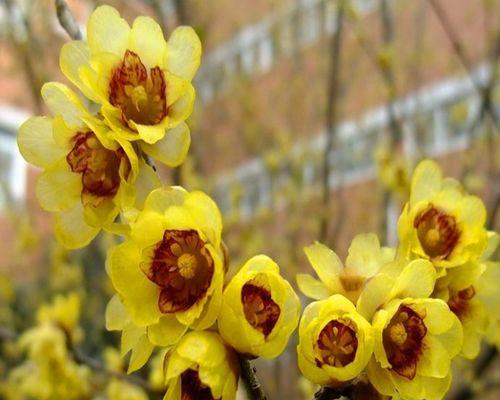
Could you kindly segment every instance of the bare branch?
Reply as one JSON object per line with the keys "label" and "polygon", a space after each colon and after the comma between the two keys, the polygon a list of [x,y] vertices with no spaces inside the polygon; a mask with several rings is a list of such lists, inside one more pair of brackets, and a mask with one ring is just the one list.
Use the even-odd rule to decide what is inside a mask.
{"label": "bare branch", "polygon": [[266,400],[266,397],[259,380],[257,376],[255,367],[253,367],[248,359],[241,355],[238,356],[239,360],[242,379],[245,385],[249,399],[254,400]]}
{"label": "bare branch", "polygon": [[[328,91],[326,115],[326,142],[324,152],[323,164],[322,197],[322,210],[319,237],[320,241],[326,241],[328,236],[330,219],[328,214],[330,199],[330,190],[331,154],[336,140],[336,136],[338,113],[338,101],[340,89],[340,84],[341,48],[343,36],[345,5],[342,0],[338,5],[336,18],[335,20],[337,31],[333,37],[331,43],[331,66],[328,84]],[[337,212],[336,233],[340,231],[343,219],[343,212]],[[339,184],[338,193],[339,208],[341,200]],[[334,237],[339,236],[335,233]]]}
{"label": "bare branch", "polygon": [[82,35],[77,23],[74,17],[65,1],[66,0],[55,0],[55,4],[58,20],[61,26],[67,33],[70,38],[74,40],[82,40]]}

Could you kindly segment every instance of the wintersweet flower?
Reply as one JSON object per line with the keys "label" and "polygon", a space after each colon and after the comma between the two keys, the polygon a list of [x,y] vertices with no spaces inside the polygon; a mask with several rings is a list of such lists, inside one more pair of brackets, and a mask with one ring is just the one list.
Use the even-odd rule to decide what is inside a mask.
{"label": "wintersweet flower", "polygon": [[131,141],[137,141],[142,150],[153,157],[170,166],[179,165],[185,159],[190,143],[190,133],[185,121],[192,112],[195,96],[195,92],[191,82],[200,64],[201,52],[200,40],[192,28],[185,26],[175,29],[168,41],[165,41],[161,28],[152,18],[141,16],[134,20],[132,27],[121,17],[117,10],[109,6],[100,6],[91,14],[87,26],[87,41],[73,41],[64,45],[60,55],[60,66],[65,75],[91,100],[101,105],[101,112],[117,137]]}
{"label": "wintersweet flower", "polygon": [[461,266],[447,270],[447,274],[438,280],[434,292],[434,297],[443,299],[459,319],[464,331],[464,337],[461,355],[469,359],[473,359],[479,354],[481,342],[485,335],[491,322],[499,315],[498,308],[497,279],[498,273],[494,262],[489,261],[489,258],[494,251],[498,244],[498,234],[488,231],[488,247],[479,260],[469,262]]}
{"label": "wintersweet flower", "polygon": [[80,297],[74,292],[65,296],[61,295],[57,295],[50,304],[43,304],[39,309],[37,313],[37,319],[40,324],[47,323],[55,324],[64,330],[64,331],[73,341],[77,341],[81,339],[84,334],[79,326],[81,303]]}
{"label": "wintersweet flower", "polygon": [[396,277],[393,273],[381,272],[368,283],[357,302],[357,310],[372,323],[375,339],[374,356],[367,365],[368,377],[377,391],[386,396],[393,396],[398,393],[404,398],[433,400],[442,398],[447,391],[451,381],[450,362],[462,349],[462,328],[459,320],[443,300],[429,298],[433,291],[436,281],[436,271],[431,262],[422,258],[409,262]]}
{"label": "wintersweet flower", "polygon": [[221,310],[218,320],[219,332],[225,341],[240,353],[252,357],[258,357],[273,358],[282,353],[298,323],[300,311],[300,302],[292,287],[280,274],[279,266],[271,259],[264,255],[258,255],[247,261],[237,274],[233,277],[224,290]]}
{"label": "wintersweet flower", "polygon": [[360,234],[354,237],[349,248],[347,257],[344,265],[336,254],[326,246],[317,242],[310,246],[304,248],[307,258],[320,280],[318,280],[307,274],[297,274],[297,282],[300,289],[306,296],[315,299],[324,299],[333,294],[341,294],[355,303],[367,281],[376,274],[386,264],[394,259],[394,250],[386,247],[381,247],[377,236],[372,233],[367,234]]}
{"label": "wintersweet flower", "polygon": [[11,371],[9,379],[19,390],[23,394],[23,398],[79,400],[90,396],[90,386],[89,382],[90,374],[88,367],[77,365],[73,360],[67,349],[67,337],[63,331],[53,324],[44,323],[23,333],[19,340],[20,348],[28,352],[28,360]]}
{"label": "wintersweet flower", "polygon": [[[148,167],[142,162],[140,163],[131,144],[125,141],[113,140],[109,138],[109,130],[101,120],[91,115],[85,108],[78,97],[65,85],[51,82],[44,85],[42,89],[42,96],[55,117],[34,117],[27,120],[19,129],[18,144],[22,155],[30,163],[44,170],[37,180],[36,194],[42,208],[55,213],[54,228],[57,238],[65,247],[74,248],[85,246],[95,237],[101,228],[113,231],[118,231],[118,224],[114,223],[121,209],[132,206],[136,200],[135,184],[137,180],[156,186],[154,178],[148,178]],[[139,178],[139,164],[142,172]]]}
{"label": "wintersweet flower", "polygon": [[165,346],[175,343],[189,327],[196,329],[206,329],[214,323],[220,310],[224,270],[221,243],[222,222],[220,212],[212,199],[202,192],[189,192],[179,187],[157,189],[152,191],[145,201],[144,208],[130,224],[130,236],[122,243],[109,250],[107,261],[107,271],[116,290],[133,324],[138,327],[147,329],[147,335],[152,343]]}
{"label": "wintersweet flower", "polygon": [[459,266],[469,261],[479,258],[486,246],[487,238],[485,227],[486,215],[485,207],[480,199],[465,193],[459,183],[451,179],[443,179],[442,173],[437,164],[429,160],[424,160],[416,168],[412,179],[410,199],[405,206],[398,223],[399,238],[401,243],[398,254],[403,257],[416,258],[423,258],[431,260],[436,267],[450,268]]}
{"label": "wintersweet flower", "polygon": [[299,325],[299,343],[297,347],[298,359],[298,365],[303,375],[308,379],[320,385],[325,386],[337,387],[354,379],[363,371],[372,355],[373,347],[373,338],[372,329],[368,321],[359,314],[353,304],[343,296],[336,294],[327,299],[313,302],[306,307]]}
{"label": "wintersweet flower", "polygon": [[233,350],[226,346],[217,333],[208,331],[192,331],[183,337],[180,341],[167,355],[165,359],[165,379],[168,387],[164,400],[204,399],[209,400],[235,400],[239,373],[239,367],[236,355]]}

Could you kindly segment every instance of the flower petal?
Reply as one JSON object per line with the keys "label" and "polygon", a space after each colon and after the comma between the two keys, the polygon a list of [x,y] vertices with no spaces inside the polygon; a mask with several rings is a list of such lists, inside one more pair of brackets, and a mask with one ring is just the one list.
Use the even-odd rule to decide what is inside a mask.
{"label": "flower petal", "polygon": [[158,66],[163,69],[164,58],[167,50],[167,46],[161,27],[152,18],[144,16],[139,16],[134,20],[130,35],[129,49],[133,51],[139,55],[142,61],[147,67],[152,68]]}
{"label": "flower petal", "polygon": [[147,329],[147,334],[150,341],[155,345],[164,347],[172,345],[178,342],[178,341],[187,330],[187,326],[179,323],[175,315],[165,315],[160,318],[158,323],[151,325]]}
{"label": "flower petal", "polygon": [[311,265],[322,282],[328,287],[334,286],[338,276],[341,272],[342,268],[342,263],[336,254],[330,249],[324,245],[318,242],[314,244],[306,247],[305,246],[304,251]]}
{"label": "flower petal", "polygon": [[139,369],[146,364],[150,357],[154,349],[154,345],[150,343],[146,335],[143,335],[139,340],[136,345],[132,350],[129,366],[127,372],[129,374]]}
{"label": "flower petal", "polygon": [[104,5],[96,8],[89,18],[87,26],[87,35],[88,43],[92,53],[97,53],[108,52],[113,53],[121,57],[127,48],[129,40],[130,28],[127,22],[122,18],[117,10],[112,7]]}
{"label": "flower petal", "polygon": [[166,64],[168,70],[174,74],[185,79],[192,80],[200,64],[202,51],[200,39],[192,27],[182,26],[175,29],[172,33],[167,43]]}
{"label": "flower petal", "polygon": [[26,161],[38,167],[45,168],[56,162],[65,156],[64,149],[58,147],[54,140],[53,133],[52,119],[47,117],[32,117],[22,124],[19,130],[17,139],[19,150]]}
{"label": "flower petal", "polygon": [[64,247],[72,249],[83,247],[87,245],[98,233],[99,229],[89,226],[84,220],[84,212],[83,207],[80,201],[77,201],[73,208],[66,211],[56,213],[54,217],[54,229],[56,237],[58,240]]}
{"label": "flower petal", "polygon": [[442,181],[442,173],[440,168],[434,161],[428,160],[424,160],[418,164],[413,174],[411,189],[410,204],[413,205],[420,201],[428,199],[435,193],[441,189]]}
{"label": "flower petal", "polygon": [[190,132],[189,128],[186,123],[183,122],[172,129],[166,131],[165,136],[153,144],[141,143],[141,148],[154,159],[157,160],[170,167],[175,167],[181,164],[185,159],[189,149],[191,141]]}
{"label": "flower petal", "polygon": [[308,297],[317,300],[328,298],[332,294],[329,290],[324,283],[314,278],[308,274],[297,274],[296,278],[298,286],[302,293]]}
{"label": "flower petal", "polygon": [[122,303],[118,295],[116,293],[110,300],[106,306],[105,317],[105,323],[107,331],[123,330],[126,323],[128,319],[128,315],[125,308]]}
{"label": "flower petal", "polygon": [[41,93],[44,101],[50,110],[54,115],[61,115],[64,119],[66,123],[72,126],[82,126],[82,118],[88,114],[85,109],[81,101],[73,91],[64,84],[56,82],[48,82],[42,86]]}

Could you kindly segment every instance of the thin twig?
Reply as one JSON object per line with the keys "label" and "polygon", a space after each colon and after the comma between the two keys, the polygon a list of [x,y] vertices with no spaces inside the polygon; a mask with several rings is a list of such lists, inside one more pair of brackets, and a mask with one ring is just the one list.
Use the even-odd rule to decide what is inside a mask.
{"label": "thin twig", "polygon": [[[462,44],[458,38],[457,34],[442,6],[438,0],[428,0],[430,4],[449,40],[455,52],[463,66],[475,88],[480,96],[483,96],[484,88],[472,75],[472,65],[467,54],[466,54]],[[490,115],[493,124],[497,129],[496,116],[490,106],[485,111]]]}
{"label": "thin twig", "polygon": [[246,388],[248,396],[250,400],[266,400],[266,397],[259,380],[257,376],[255,367],[253,367],[248,359],[241,355],[239,355],[239,361],[241,373],[241,376]]}
{"label": "thin twig", "polygon": [[55,6],[58,19],[61,26],[67,33],[71,39],[76,40],[82,40],[82,35],[78,25],[74,17],[65,1],[66,0],[55,0]]}
{"label": "thin twig", "polygon": [[338,399],[344,396],[350,398],[351,396],[352,388],[353,387],[349,386],[344,388],[338,389],[327,387],[323,387],[314,394],[314,400],[329,400]]}
{"label": "thin twig", "polygon": [[[326,141],[323,160],[322,191],[322,210],[319,237],[320,241],[326,241],[329,231],[329,225],[330,219],[328,214],[331,194],[330,193],[331,154],[336,140],[337,121],[338,115],[338,101],[340,89],[340,73],[341,59],[340,59],[343,34],[345,7],[344,1],[340,1],[338,5],[336,19],[335,20],[337,31],[332,39],[331,52],[331,66],[329,79],[326,115]],[[340,209],[341,204],[340,185],[338,185],[338,208],[335,230],[333,237],[337,237],[342,225],[344,213]]]}

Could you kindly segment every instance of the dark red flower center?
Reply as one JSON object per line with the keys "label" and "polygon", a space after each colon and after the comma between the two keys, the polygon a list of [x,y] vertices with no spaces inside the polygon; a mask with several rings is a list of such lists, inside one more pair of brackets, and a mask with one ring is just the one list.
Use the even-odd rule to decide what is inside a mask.
{"label": "dark red flower center", "polygon": [[470,302],[475,295],[475,290],[473,286],[469,286],[468,288],[452,293],[448,301],[448,305],[451,311],[462,321],[466,318],[470,311]]}
{"label": "dark red flower center", "polygon": [[411,380],[416,376],[417,363],[423,351],[424,347],[423,340],[427,332],[423,319],[425,316],[420,315],[407,305],[401,305],[383,332],[383,343],[389,363],[391,364],[392,370],[401,376]]}
{"label": "dark red flower center", "polygon": [[272,300],[270,291],[251,282],[247,282],[243,287],[241,293],[241,299],[246,320],[247,320],[250,325],[262,333],[267,337],[273,329],[280,315],[280,307]]}
{"label": "dark red flower center", "polygon": [[181,374],[181,400],[216,400],[212,395],[210,388],[202,383],[196,370],[188,369]]}
{"label": "dark red flower center", "polygon": [[315,359],[318,366],[325,364],[336,367],[343,367],[352,362],[355,358],[358,346],[358,341],[356,333],[350,321],[344,320],[332,320],[322,329],[317,340],[317,346],[321,355],[319,359]]}
{"label": "dark red flower center", "polygon": [[145,251],[150,253],[147,260],[141,264],[141,268],[148,278],[161,288],[158,304],[161,313],[173,313],[186,310],[193,306],[196,302],[204,297],[211,283],[214,271],[214,261],[204,243],[195,230],[168,230],[164,232],[163,238],[164,239]]}
{"label": "dark red flower center", "polygon": [[164,74],[160,67],[156,66],[148,71],[137,54],[131,51],[127,50],[122,61],[113,71],[110,82],[109,91],[109,100],[112,105],[121,109],[121,118],[126,125],[130,121],[144,125],[154,125],[159,123],[167,115],[166,82]]}
{"label": "dark red flower center", "polygon": [[86,132],[78,132],[72,139],[73,147],[66,157],[67,162],[73,172],[82,174],[82,201],[84,205],[89,205],[98,206],[104,198],[112,197],[117,193],[120,183],[120,167],[124,168],[122,172],[125,179],[127,178],[131,168],[130,163],[122,147],[115,151],[107,149],[102,145],[93,132],[90,131]]}
{"label": "dark red flower center", "polygon": [[414,219],[414,226],[417,230],[417,234],[420,244],[427,255],[432,259],[447,259],[455,247],[460,237],[460,233],[454,217],[449,215],[430,204]]}

